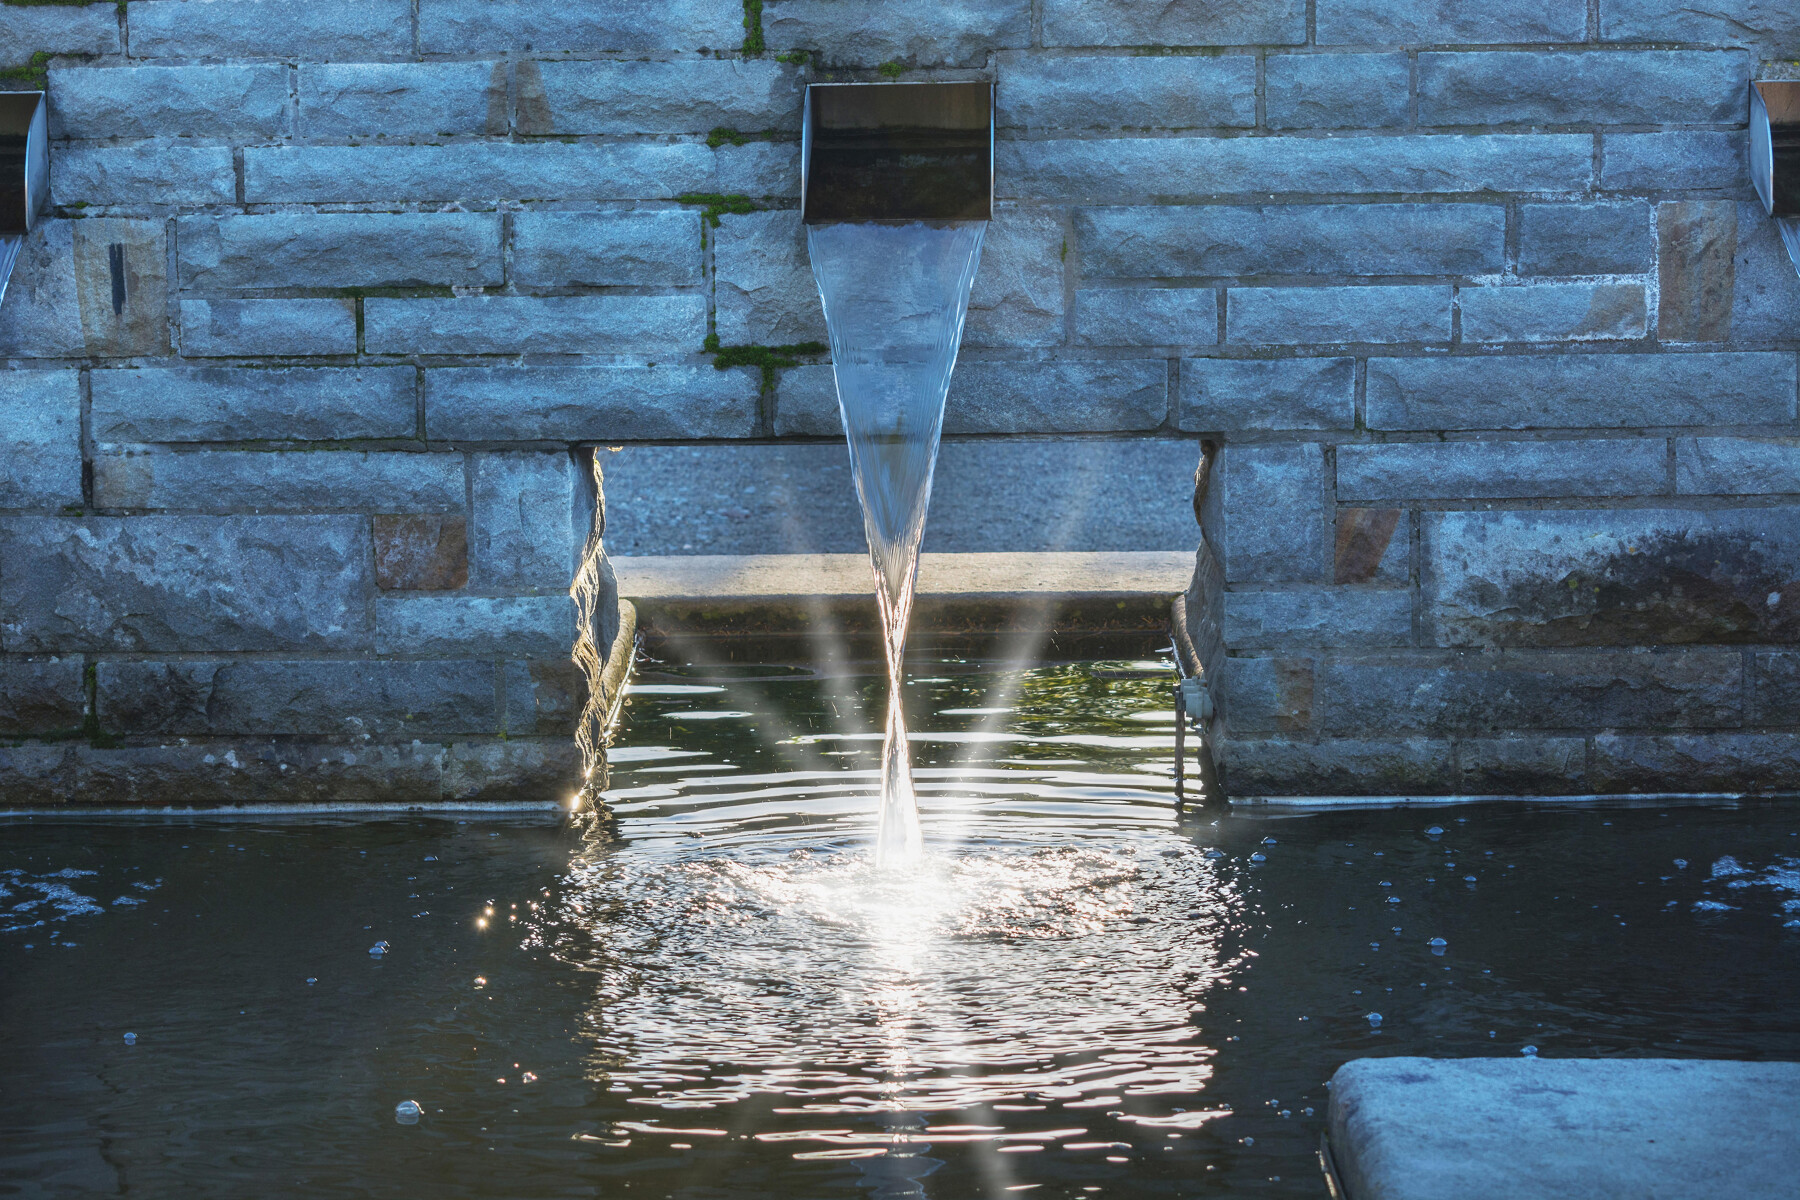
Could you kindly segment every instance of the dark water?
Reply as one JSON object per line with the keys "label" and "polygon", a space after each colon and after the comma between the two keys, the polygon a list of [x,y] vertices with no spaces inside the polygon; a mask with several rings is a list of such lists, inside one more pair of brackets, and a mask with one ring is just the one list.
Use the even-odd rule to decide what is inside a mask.
{"label": "dark water", "polygon": [[[1800,1059],[1800,809],[1506,805],[1174,820],[1164,681],[1066,666],[1013,674],[931,664],[908,688],[927,856],[916,877],[869,866],[886,679],[752,670],[724,680],[696,671],[643,676],[613,758],[619,841],[578,826],[445,820],[0,823],[0,1195],[857,1197],[1325,1195],[1314,1156],[1332,1070],[1358,1055],[1624,1055]],[[395,1106],[410,1098],[424,1111],[415,1125],[396,1122]]]}

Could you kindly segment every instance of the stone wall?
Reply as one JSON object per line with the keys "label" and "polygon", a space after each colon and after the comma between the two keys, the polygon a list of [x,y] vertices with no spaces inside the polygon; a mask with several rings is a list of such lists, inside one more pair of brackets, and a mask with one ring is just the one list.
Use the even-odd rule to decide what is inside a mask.
{"label": "stone wall", "polygon": [[0,67],[44,68],[52,109],[54,218],[28,244],[0,319],[0,794],[6,801],[460,797],[545,788],[569,777],[580,684],[570,671],[568,581],[594,509],[574,446],[825,439],[835,435],[829,367],[801,350],[718,371],[706,346],[789,346],[823,339],[796,214],[800,93],[806,80],[995,78],[999,105],[997,205],[946,420],[952,438],[1103,436],[1164,462],[1174,440],[1220,442],[1192,614],[1219,630],[1208,666],[1224,721],[1218,746],[1233,793],[1692,790],[1800,787],[1800,427],[1795,423],[1800,284],[1746,186],[1746,80],[1799,71],[1800,9],[1788,0],[1722,0],[1702,11],[1640,0],[979,0],[920,6],[885,0],[174,0],[28,5],[0,1]]}

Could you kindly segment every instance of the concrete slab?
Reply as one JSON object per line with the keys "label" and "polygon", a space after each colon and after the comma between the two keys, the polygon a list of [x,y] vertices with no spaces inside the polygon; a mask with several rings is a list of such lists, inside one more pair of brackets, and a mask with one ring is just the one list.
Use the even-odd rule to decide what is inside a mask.
{"label": "concrete slab", "polygon": [[1516,1058],[1448,1060],[1408,1057],[1352,1060],[1337,1071],[1331,1082],[1328,1141],[1339,1179],[1350,1200],[1771,1200],[1795,1196],[1800,1182],[1800,1063],[1756,1063],[1701,1060]]}
{"label": "concrete slab", "polygon": [[[921,556],[919,596],[1016,597],[1032,596],[1133,597],[1146,595],[1167,598],[1184,591],[1193,569],[1193,551],[1174,551],[1030,553],[926,553]],[[873,579],[867,553],[611,557],[621,595],[633,599],[860,598],[872,595]]]}

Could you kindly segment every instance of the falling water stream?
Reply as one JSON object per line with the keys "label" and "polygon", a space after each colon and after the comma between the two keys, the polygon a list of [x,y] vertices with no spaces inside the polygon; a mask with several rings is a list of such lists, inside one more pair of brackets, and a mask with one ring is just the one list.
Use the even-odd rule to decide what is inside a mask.
{"label": "falling water stream", "polygon": [[881,767],[882,792],[876,852],[877,865],[892,866],[917,862],[922,843],[911,773],[902,693],[904,648],[947,393],[986,227],[985,222],[841,223],[808,226],[808,250],[824,307],[843,422],[875,577],[890,684]]}

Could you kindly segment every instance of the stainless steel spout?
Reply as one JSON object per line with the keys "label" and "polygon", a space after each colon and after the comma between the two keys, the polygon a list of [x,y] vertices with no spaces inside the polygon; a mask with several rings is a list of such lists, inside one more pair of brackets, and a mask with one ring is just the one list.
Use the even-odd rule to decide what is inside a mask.
{"label": "stainless steel spout", "polygon": [[6,285],[25,235],[38,224],[49,194],[47,107],[43,91],[0,93],[0,300],[4,299]]}
{"label": "stainless steel spout", "polygon": [[985,82],[964,83],[818,84],[808,85],[802,139],[802,218],[809,225],[848,222],[983,221],[991,218],[993,194],[993,84]]}
{"label": "stainless steel spout", "polygon": [[1753,81],[1750,93],[1750,172],[1753,184],[1766,212],[1777,221],[1784,242],[1796,269],[1800,271],[1800,81]]}

